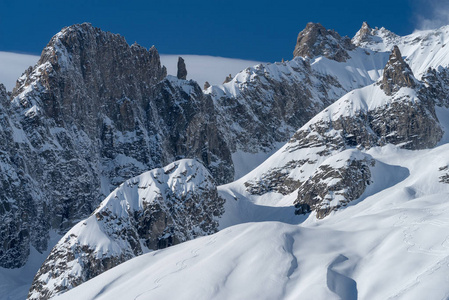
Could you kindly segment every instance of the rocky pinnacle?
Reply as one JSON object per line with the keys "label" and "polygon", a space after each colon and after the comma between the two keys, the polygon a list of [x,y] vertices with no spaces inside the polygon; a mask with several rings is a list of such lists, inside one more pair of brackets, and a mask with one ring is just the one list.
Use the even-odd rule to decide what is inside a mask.
{"label": "rocky pinnacle", "polygon": [[414,88],[416,85],[412,70],[409,66],[403,59],[399,48],[395,45],[390,55],[389,60],[384,69],[383,77],[381,83],[381,87],[387,95],[391,95],[396,92],[403,87],[407,87]]}
{"label": "rocky pinnacle", "polygon": [[178,58],[177,69],[177,78],[179,79],[186,80],[187,75],[187,71],[185,63],[183,58],[181,57]]}

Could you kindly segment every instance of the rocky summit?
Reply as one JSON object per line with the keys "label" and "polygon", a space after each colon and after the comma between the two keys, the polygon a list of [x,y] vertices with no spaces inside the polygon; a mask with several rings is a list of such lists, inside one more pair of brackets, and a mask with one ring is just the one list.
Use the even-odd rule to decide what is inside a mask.
{"label": "rocky summit", "polygon": [[397,92],[400,88],[405,87],[414,88],[416,85],[414,76],[412,71],[407,63],[403,59],[400,51],[397,45],[395,45],[392,51],[388,62],[384,69],[383,76],[381,83],[381,87],[388,96],[394,93],[392,92]]}
{"label": "rocky summit", "polygon": [[309,57],[312,58],[319,55],[322,55],[327,58],[340,62],[343,62],[350,58],[348,51],[353,50],[354,46],[348,37],[342,37],[336,32],[332,30],[328,30],[318,23],[308,23],[305,29],[299,33],[294,51],[293,56]]}

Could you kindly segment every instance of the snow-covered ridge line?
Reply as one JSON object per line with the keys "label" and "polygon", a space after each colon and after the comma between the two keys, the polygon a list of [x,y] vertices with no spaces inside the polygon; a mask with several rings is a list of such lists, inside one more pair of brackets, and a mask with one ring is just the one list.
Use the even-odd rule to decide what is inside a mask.
{"label": "snow-covered ridge line", "polygon": [[378,190],[367,191],[363,201],[349,206],[328,218],[317,221],[311,217],[300,225],[291,225],[281,222],[258,222],[241,224],[226,228],[211,236],[199,238],[170,248],[143,255],[112,269],[76,288],[55,298],[59,300],[72,299],[91,299],[96,296],[99,300],[114,297],[130,300],[136,297],[174,299],[181,297],[200,299],[226,299],[243,297],[247,299],[404,299],[444,299],[449,291],[445,278],[449,271],[447,258],[449,205],[446,200],[449,194],[449,185],[440,180],[448,171],[449,161],[446,154],[449,149],[447,144],[431,150],[411,151],[390,145],[385,147],[376,147],[363,154],[376,160],[376,167],[383,165],[374,176],[381,181]]}
{"label": "snow-covered ridge line", "polygon": [[262,85],[269,84],[265,79],[292,84],[299,84],[307,82],[305,74],[312,72],[316,75],[327,76],[333,77],[341,86],[346,91],[365,86],[374,82],[381,77],[383,68],[388,59],[389,52],[381,53],[367,50],[357,49],[350,52],[350,58],[344,63],[331,60],[322,56],[316,57],[311,59],[299,57],[294,58],[290,61],[273,63],[264,63],[249,67],[235,75],[230,82],[209,87],[205,92],[212,95],[215,99],[226,96],[237,97],[246,89],[251,89],[255,82],[261,80]]}
{"label": "snow-covered ridge line", "polygon": [[392,51],[393,46],[397,45],[417,78],[420,79],[427,72],[429,68],[449,67],[449,47],[445,47],[449,41],[449,25],[440,28],[435,30],[421,30],[405,36],[399,36],[384,28],[376,28],[372,29],[368,24],[364,23],[361,29],[353,39],[353,43],[362,48],[378,52]]}
{"label": "snow-covered ridge line", "polygon": [[126,181],[111,193],[88,218],[80,222],[65,234],[51,252],[34,279],[28,299],[46,299],[72,288],[119,264],[143,253],[174,245],[196,237],[216,233],[218,225],[217,218],[222,215],[224,200],[218,196],[214,180],[208,171],[199,161],[186,159],[172,163],[163,168],[158,168]]}

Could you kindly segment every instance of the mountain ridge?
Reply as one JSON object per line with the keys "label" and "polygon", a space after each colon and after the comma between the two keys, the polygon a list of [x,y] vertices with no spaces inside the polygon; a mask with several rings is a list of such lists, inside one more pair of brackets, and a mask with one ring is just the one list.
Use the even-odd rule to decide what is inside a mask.
{"label": "mountain ridge", "polygon": [[[401,164],[391,166],[376,151],[400,152],[404,148],[412,151],[433,148],[444,141],[447,130],[446,122],[439,117],[447,115],[448,83],[444,44],[446,28],[399,37],[384,29],[373,29],[366,22],[351,41],[317,24],[310,24],[298,37],[298,52],[304,53],[290,61],[272,64],[260,64],[242,71],[222,85],[213,85],[203,91],[196,82],[167,76],[155,48],[147,50],[137,45],[129,46],[123,38],[85,24],[68,27],[55,36],[44,51],[39,64],[21,76],[10,100],[5,90],[0,88],[1,109],[5,155],[1,160],[5,169],[16,170],[16,174],[3,180],[17,205],[10,207],[9,200],[3,202],[3,245],[12,245],[0,254],[4,267],[20,267],[27,259],[30,239],[41,253],[46,249],[50,230],[57,229],[63,233],[94,211],[94,207],[118,184],[153,167],[187,157],[199,159],[221,185],[215,188],[218,197],[225,199],[223,215],[213,227],[223,229],[244,222],[277,221],[308,226],[314,222],[331,222],[347,209],[356,207],[360,202],[397,185],[411,176]],[[68,247],[62,239],[39,272],[29,297],[48,297],[92,278],[83,274],[64,286],[67,266],[62,266],[53,276],[59,283],[53,286],[46,286],[55,253]],[[235,162],[255,157],[252,167],[283,143],[287,143],[252,171],[233,182]],[[329,260],[329,278],[341,278],[336,267],[350,256],[338,256]],[[121,64],[146,66],[141,73],[119,68]],[[119,72],[94,72],[109,60],[113,61],[112,69]],[[439,169],[440,178],[429,186],[439,186],[445,182],[444,164]],[[392,171],[391,186],[378,174]],[[33,170],[32,160],[41,162],[46,168]],[[128,256],[104,267],[103,271],[132,257]],[[324,293],[340,293],[333,283]],[[239,173],[244,175],[250,166],[240,166]],[[287,239],[285,247],[293,249],[291,239]],[[25,212],[29,214],[30,220],[18,217]],[[429,172],[434,181],[436,170]],[[435,55],[425,57],[434,48]],[[353,285],[352,276],[346,283]],[[213,233],[206,230],[199,235]],[[51,181],[42,181],[50,175]]]}

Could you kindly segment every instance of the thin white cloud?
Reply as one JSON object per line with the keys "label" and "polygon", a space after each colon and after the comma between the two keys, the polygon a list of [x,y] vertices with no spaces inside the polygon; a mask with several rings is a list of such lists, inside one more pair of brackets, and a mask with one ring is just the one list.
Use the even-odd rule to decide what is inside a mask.
{"label": "thin white cloud", "polygon": [[[217,84],[221,84],[229,74],[235,75],[237,73],[246,68],[261,63],[256,61],[218,57],[197,55],[161,55],[161,63],[167,67],[168,74],[172,75],[176,75],[177,71],[177,62],[179,56],[184,58],[188,72],[187,79],[194,79],[202,87],[207,80],[211,85]],[[33,66],[38,60],[39,56],[20,54],[0,51],[0,83],[4,84],[7,90],[11,91],[14,87],[17,80],[29,66]]]}
{"label": "thin white cloud", "polygon": [[419,0],[415,5],[416,29],[421,30],[435,29],[449,24],[449,2],[438,0]]}
{"label": "thin white cloud", "polygon": [[11,91],[15,86],[16,81],[23,73],[29,66],[35,65],[39,58],[39,56],[32,55],[20,54],[8,52],[0,52],[0,83],[3,83],[8,91]]}
{"label": "thin white cloud", "polygon": [[198,82],[201,88],[206,81],[213,85],[221,84],[229,74],[235,75],[246,68],[259,64],[261,62],[246,60],[209,56],[199,55],[167,55],[161,54],[161,63],[167,67],[167,71],[169,75],[176,75],[177,71],[177,67],[178,57],[181,56],[185,61],[187,72],[187,79],[192,79]]}

